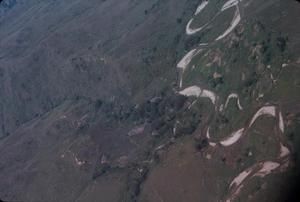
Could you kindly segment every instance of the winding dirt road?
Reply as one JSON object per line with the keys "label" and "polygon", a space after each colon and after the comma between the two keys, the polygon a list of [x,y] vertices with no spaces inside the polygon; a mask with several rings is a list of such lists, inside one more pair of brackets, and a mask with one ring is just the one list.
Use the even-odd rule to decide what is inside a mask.
{"label": "winding dirt road", "polygon": [[[281,148],[277,158],[269,161],[258,162],[253,165],[234,177],[229,186],[228,191],[228,197],[223,201],[230,202],[234,201],[248,181],[256,177],[263,178],[266,176],[276,172],[283,172],[289,164],[290,149],[281,141],[285,139],[284,134],[284,121],[281,110],[276,106],[266,105],[257,110],[253,116],[249,124],[245,124],[245,127],[236,130],[223,139],[218,142],[211,141],[210,130],[210,126],[207,127],[206,137],[209,141],[209,146],[217,148],[217,146],[222,147],[229,147],[240,142],[240,139],[247,135],[247,132],[260,117],[264,116],[277,119],[277,125],[278,131],[277,135],[279,140],[278,147]],[[229,27],[220,35],[214,41],[220,41],[229,35],[238,25],[242,20],[239,7],[240,0],[229,0],[223,5],[218,13],[211,20],[200,27],[196,28],[191,28],[194,18],[202,12],[211,1],[203,1],[198,7],[194,15],[187,24],[186,29],[186,35],[192,35],[204,30],[208,26],[212,26],[211,24],[214,19],[218,17],[221,13],[230,8],[235,7],[235,13]],[[210,90],[204,89],[198,86],[190,86],[180,91],[179,94],[189,97],[191,96],[199,98],[209,98],[216,108],[221,109],[215,113],[221,112],[226,109],[230,100],[234,98],[237,99],[237,106],[242,112],[243,108],[241,105],[238,94],[232,93],[228,96],[225,103],[217,103],[218,95]],[[179,63],[178,62],[177,68],[182,69],[182,74],[185,72],[192,60],[202,49],[202,48],[196,48],[187,53]],[[182,88],[182,76],[181,74],[180,83],[180,88]]]}

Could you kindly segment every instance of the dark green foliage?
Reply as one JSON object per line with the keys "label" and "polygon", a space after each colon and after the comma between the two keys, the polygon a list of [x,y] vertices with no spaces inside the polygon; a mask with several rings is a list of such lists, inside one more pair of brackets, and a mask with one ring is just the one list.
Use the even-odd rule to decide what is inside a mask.
{"label": "dark green foliage", "polygon": [[209,142],[207,138],[203,138],[205,139],[197,140],[196,140],[195,144],[195,148],[197,151],[201,151],[209,145]]}
{"label": "dark green foliage", "polygon": [[177,125],[177,128],[175,136],[178,136],[192,134],[196,129],[201,121],[201,115],[195,111],[189,112],[189,111],[181,115],[181,119],[179,120],[180,124]]}
{"label": "dark green foliage", "polygon": [[4,75],[4,71],[0,66],[0,77],[3,77]]}
{"label": "dark green foliage", "polygon": [[0,0],[0,9],[1,7],[6,9],[10,9],[16,5],[17,3],[17,1],[15,0],[5,0],[7,1]]}
{"label": "dark green foliage", "polygon": [[96,166],[95,170],[93,174],[92,179],[94,180],[99,177],[103,175],[104,174],[105,174],[111,169],[110,165],[106,164],[105,164],[103,165],[102,165],[99,167]]}
{"label": "dark green foliage", "polygon": [[247,87],[253,86],[253,85],[257,83],[258,79],[258,74],[255,72],[253,72],[244,82],[244,86]]}
{"label": "dark green foliage", "polygon": [[181,18],[177,18],[176,21],[179,25],[180,24],[182,23],[182,19]]}
{"label": "dark green foliage", "polygon": [[[148,170],[148,168],[144,167],[142,168],[133,168],[132,171],[128,174],[127,181],[127,186],[126,197],[125,201],[132,202],[137,201],[137,197],[141,191],[140,188],[141,183],[144,181],[147,176]],[[124,201],[124,200],[125,199],[121,200]]]}
{"label": "dark green foliage", "polygon": [[96,110],[100,109],[103,104],[103,101],[101,99],[97,99],[95,103],[95,106]]}
{"label": "dark green foliage", "polygon": [[219,123],[221,125],[228,124],[229,123],[229,119],[225,116],[221,114],[219,115],[218,116],[216,120],[216,122],[219,126]]}
{"label": "dark green foliage", "polygon": [[284,52],[286,49],[287,45],[287,41],[288,39],[284,37],[278,37],[277,39],[277,43],[276,44],[278,48],[279,48],[281,52]]}
{"label": "dark green foliage", "polygon": [[270,63],[272,58],[272,51],[271,46],[272,46],[269,40],[267,41],[268,42],[264,41],[261,43],[262,47],[261,52],[262,53],[264,57],[263,58],[263,63],[266,65]]}
{"label": "dark green foliage", "polygon": [[224,80],[223,77],[217,78],[215,79],[211,77],[209,79],[209,83],[212,88],[217,88],[217,86],[224,84]]}
{"label": "dark green foliage", "polygon": [[185,42],[184,47],[185,50],[190,50],[201,42],[201,36],[190,36],[192,37],[188,37]]}

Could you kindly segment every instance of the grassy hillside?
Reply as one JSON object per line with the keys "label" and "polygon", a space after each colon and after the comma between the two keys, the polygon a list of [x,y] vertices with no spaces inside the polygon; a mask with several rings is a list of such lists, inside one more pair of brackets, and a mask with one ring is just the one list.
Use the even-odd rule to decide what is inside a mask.
{"label": "grassy hillside", "polygon": [[293,180],[298,177],[300,100],[299,87],[300,45],[298,25],[300,21],[298,13],[300,5],[296,0],[260,0],[226,1],[168,0],[164,1],[130,0],[83,1],[79,0],[45,1],[16,1],[0,2],[0,168],[0,199],[7,201],[50,202],[56,201],[67,202],[109,202],[204,201],[273,201],[285,201],[294,190]]}

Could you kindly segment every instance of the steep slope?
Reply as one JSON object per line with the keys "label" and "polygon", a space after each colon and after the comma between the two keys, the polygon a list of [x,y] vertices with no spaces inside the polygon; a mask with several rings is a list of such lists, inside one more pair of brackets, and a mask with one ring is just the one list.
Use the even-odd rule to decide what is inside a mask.
{"label": "steep slope", "polygon": [[170,86],[171,81],[176,81],[176,73],[172,67],[175,65],[179,38],[184,28],[184,24],[178,24],[177,20],[183,17],[184,13],[191,12],[194,7],[193,2],[175,1],[163,3],[159,2],[137,1],[90,1],[86,2],[80,1],[31,1],[18,3],[1,18],[1,86],[1,122],[3,126],[1,132],[2,136],[11,132],[21,124],[52,109],[67,99],[73,99],[77,97],[87,97],[93,99],[103,99],[107,100],[113,98],[121,100],[132,101],[132,97],[142,97],[157,91],[157,86]]}
{"label": "steep slope", "polygon": [[[214,1],[203,1],[187,24],[185,33],[190,36],[197,35],[201,38],[198,46],[188,52],[178,64],[181,77],[179,82],[182,89],[179,93],[191,98],[191,104],[190,111],[200,110],[203,106],[202,99],[210,99],[211,113],[200,113],[205,119],[193,134],[196,141],[187,138],[177,143],[161,155],[161,163],[156,166],[150,174],[140,197],[141,201],[286,201],[289,194],[288,190],[293,188],[293,182],[298,174],[291,171],[298,168],[291,154],[295,155],[298,142],[295,137],[299,132],[299,87],[297,78],[299,74],[299,31],[286,22],[292,19],[299,24],[300,18],[296,15],[299,4],[295,1],[231,1],[226,2]],[[288,201],[297,201],[297,199],[288,199]]]}
{"label": "steep slope", "polygon": [[291,180],[297,176],[299,157],[300,106],[299,81],[300,52],[299,28],[293,25],[300,23],[298,12],[300,5],[297,1],[270,0],[188,1],[176,0],[156,1],[136,0],[76,1],[17,0],[1,2],[0,23],[0,122],[1,126],[0,135],[0,199],[10,201],[49,202],[56,201],[98,202],[133,201],[273,201],[284,201],[293,187]]}

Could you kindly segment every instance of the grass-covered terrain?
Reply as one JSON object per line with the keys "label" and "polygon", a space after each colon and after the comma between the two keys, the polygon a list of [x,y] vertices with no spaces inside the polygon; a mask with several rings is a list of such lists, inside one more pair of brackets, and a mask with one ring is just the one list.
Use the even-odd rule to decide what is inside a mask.
{"label": "grass-covered terrain", "polygon": [[[219,1],[177,0],[157,1],[135,0],[77,1],[15,0],[0,2],[0,200],[32,202],[118,202],[152,202],[163,201],[167,202],[262,201],[269,202],[296,201],[289,198],[296,186],[292,179],[299,177],[300,113],[300,68],[300,50],[299,29],[296,25],[300,23],[298,12],[300,5],[297,1],[267,0]],[[182,62],[182,58],[193,49],[197,50],[187,60]]]}

